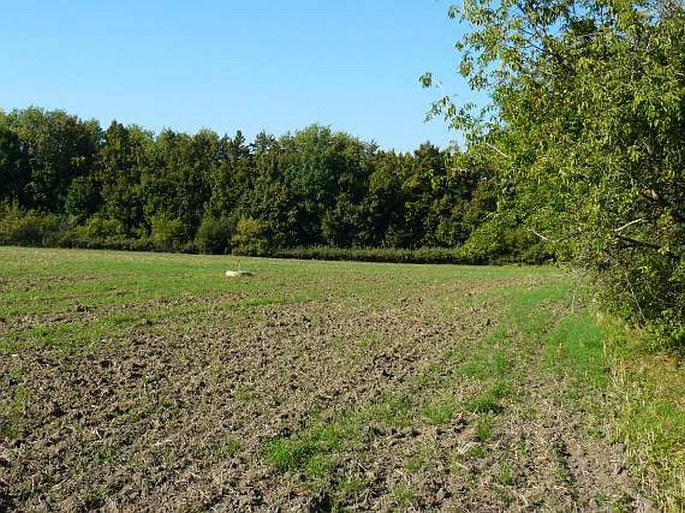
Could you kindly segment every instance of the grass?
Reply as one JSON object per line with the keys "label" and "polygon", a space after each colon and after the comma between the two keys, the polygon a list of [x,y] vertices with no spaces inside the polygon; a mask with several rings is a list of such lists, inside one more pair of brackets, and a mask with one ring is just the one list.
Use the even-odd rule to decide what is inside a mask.
{"label": "grass", "polygon": [[28,395],[28,391],[27,387],[23,385],[19,385],[14,391],[12,395],[7,402],[4,410],[4,414],[0,420],[0,436],[12,440],[17,438],[21,432],[22,428],[22,421],[26,406],[26,402]]}
{"label": "grass", "polygon": [[423,412],[425,416],[429,421],[431,423],[436,426],[441,426],[450,423],[454,416],[456,408],[451,397],[447,397],[441,398],[432,401],[424,407]]}
{"label": "grass", "polygon": [[478,418],[475,425],[476,439],[480,442],[486,442],[492,437],[492,433],[495,425],[495,421],[492,415],[485,415]]}
{"label": "grass", "polygon": [[516,479],[514,473],[511,467],[506,463],[501,466],[499,471],[498,480],[499,483],[504,486],[514,486]]}
{"label": "grass", "polygon": [[465,405],[466,410],[473,413],[496,413],[502,410],[499,402],[502,398],[506,397],[509,392],[509,386],[507,381],[503,379],[499,379],[483,392],[469,400]]}
{"label": "grass", "polygon": [[634,351],[640,351],[639,340],[631,339],[631,332],[622,327],[604,320],[612,342],[620,348],[619,353],[623,357],[616,357],[612,369],[612,379],[614,387],[622,392],[620,399],[620,414],[614,427],[613,438],[626,444],[630,460],[634,466],[645,471],[645,483],[650,493],[665,510],[676,511],[685,507],[685,427],[685,382],[681,363],[675,356],[660,354],[636,355]]}
{"label": "grass", "polygon": [[416,499],[416,495],[414,491],[411,486],[404,484],[400,484],[392,488],[391,493],[395,501],[395,505],[400,508],[407,508],[415,506]]}
{"label": "grass", "polygon": [[597,389],[606,387],[609,377],[607,370],[608,361],[605,344],[607,340],[607,333],[596,321],[588,310],[583,312],[565,317],[545,338],[546,359],[549,366],[556,367],[557,372],[564,370],[574,380],[575,388],[589,386]]}
{"label": "grass", "polygon": [[214,451],[214,456],[218,458],[230,458],[234,456],[239,453],[242,447],[239,441],[231,437],[226,440],[221,442],[215,446]]}
{"label": "grass", "polygon": [[305,470],[307,475],[316,477],[324,473],[323,470],[331,468],[343,441],[348,442],[358,437],[362,429],[361,417],[351,415],[347,417],[335,419],[327,422],[316,420],[292,437],[279,437],[271,441],[264,452],[265,459],[274,467],[279,470]]}
{"label": "grass", "polygon": [[[104,500],[122,500],[109,477],[114,467],[121,476],[148,472],[167,486],[164,500],[182,496],[186,508],[199,507],[211,492],[212,476],[230,476],[229,483],[245,475],[263,475],[272,480],[252,483],[267,500],[314,492],[329,500],[333,510],[382,504],[386,508],[430,509],[425,484],[440,475],[450,487],[444,462],[454,460],[460,472],[457,505],[466,510],[478,509],[482,479],[498,485],[486,499],[504,509],[512,507],[527,479],[513,458],[538,462],[545,449],[524,431],[509,433],[552,407],[580,425],[573,435],[590,444],[625,443],[629,469],[639,492],[649,496],[658,509],[677,511],[685,504],[685,373],[676,356],[648,352],[638,333],[595,311],[573,275],[554,268],[453,266],[327,262],[0,247],[0,448],[28,442],[39,448],[58,435],[75,450],[66,455],[35,452],[37,472],[20,463],[0,472],[0,477],[16,484],[17,509],[37,509],[42,494],[55,494],[52,503],[67,510],[72,499],[96,506]],[[552,443],[550,470],[560,487],[575,486],[564,446]],[[239,267],[253,271],[249,279],[226,280],[224,270]],[[565,509],[564,497],[550,496],[548,506]],[[56,457],[70,475],[51,475]],[[178,503],[154,502],[156,508],[178,509]],[[49,484],[69,478],[62,491]]]}
{"label": "grass", "polygon": [[405,470],[410,474],[416,473],[426,466],[429,462],[435,458],[436,453],[435,448],[430,444],[426,443],[419,446],[407,460],[405,464]]}

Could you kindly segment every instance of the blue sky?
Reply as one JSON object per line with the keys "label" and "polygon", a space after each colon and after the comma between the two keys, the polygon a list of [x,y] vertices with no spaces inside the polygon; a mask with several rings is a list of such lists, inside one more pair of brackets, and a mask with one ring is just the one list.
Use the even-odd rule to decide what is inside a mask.
{"label": "blue sky", "polygon": [[[35,105],[50,109],[61,108],[85,118],[96,118],[105,126],[113,119],[158,131],[164,127],[191,132],[206,127],[230,135],[240,128],[249,139],[262,130],[278,135],[318,122],[380,144],[383,148],[410,150],[427,140],[443,146],[454,137],[440,120],[425,124],[423,118],[432,100],[447,93],[469,98],[469,92],[457,75],[454,44],[459,36],[459,27],[445,15],[450,0],[262,0],[128,1],[63,0],[11,2],[0,0],[0,108],[7,110]],[[422,90],[417,78],[428,69],[444,83],[441,90]]]}

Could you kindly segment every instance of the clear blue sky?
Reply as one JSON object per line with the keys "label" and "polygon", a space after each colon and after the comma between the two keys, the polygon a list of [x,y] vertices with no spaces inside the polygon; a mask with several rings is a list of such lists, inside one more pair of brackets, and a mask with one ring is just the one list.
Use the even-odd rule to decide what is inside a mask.
{"label": "clear blue sky", "polygon": [[[158,131],[164,127],[191,132],[204,127],[231,134],[240,128],[250,140],[262,129],[277,135],[317,122],[378,143],[385,148],[411,150],[427,139],[444,146],[453,137],[440,120],[424,124],[424,115],[432,100],[444,94],[470,95],[456,74],[456,54],[453,46],[459,35],[457,24],[445,15],[450,0],[213,0],[175,1],[148,0],[103,2],[92,0],[57,0],[9,2],[0,0],[0,108],[6,110],[31,106],[64,109],[83,118],[96,118],[106,127],[112,119]],[[427,69],[443,82],[443,90],[423,90],[417,79]]]}

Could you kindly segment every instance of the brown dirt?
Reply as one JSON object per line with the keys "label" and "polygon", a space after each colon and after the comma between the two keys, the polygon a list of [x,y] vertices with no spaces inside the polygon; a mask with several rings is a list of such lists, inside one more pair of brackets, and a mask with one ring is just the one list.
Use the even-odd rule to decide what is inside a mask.
{"label": "brown dirt", "polygon": [[[490,303],[453,308],[449,316],[426,304],[418,296],[402,300],[400,306],[379,310],[336,300],[255,308],[239,316],[226,309],[187,325],[140,326],[127,338],[101,341],[96,350],[65,352],[56,347],[16,349],[16,353],[0,355],[1,411],[13,411],[11,405],[22,393],[25,399],[4,426],[14,425],[18,434],[0,439],[0,509],[28,511],[329,511],[342,485],[357,480],[363,489],[340,500],[351,511],[428,510],[485,511],[602,511],[605,497],[630,509],[644,509],[625,471],[620,448],[587,434],[587,424],[560,398],[565,386],[533,375],[516,385],[516,393],[496,412],[492,436],[483,442],[477,437],[478,416],[458,411],[446,425],[435,426],[421,419],[418,411],[407,427],[369,421],[358,443],[341,447],[330,471],[313,482],[299,470],[279,471],[265,460],[264,450],[273,439],[292,437],[311,425],[314,411],[325,421],[381,402],[387,396],[410,396],[417,391],[416,378],[432,368],[442,369],[434,380],[447,380],[453,369],[468,357],[470,347],[497,327],[501,305]],[[465,379],[462,387],[453,391],[455,405],[479,390],[478,381]],[[84,323],[92,313],[85,311],[74,314]],[[446,368],[444,354],[453,354]],[[240,449],[228,449],[235,440]],[[40,322],[61,322],[44,318]]]}

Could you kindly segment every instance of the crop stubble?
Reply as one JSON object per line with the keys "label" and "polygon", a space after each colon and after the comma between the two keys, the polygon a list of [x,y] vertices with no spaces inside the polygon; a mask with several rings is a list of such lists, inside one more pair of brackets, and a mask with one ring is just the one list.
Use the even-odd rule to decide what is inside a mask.
{"label": "crop stubble", "polygon": [[[565,279],[549,272],[517,270],[478,278],[471,274],[442,282],[444,267],[437,279],[406,279],[432,273],[431,267],[408,266],[397,272],[377,273],[380,266],[333,264],[306,282],[284,279],[279,286],[293,288],[281,301],[261,301],[257,291],[244,284],[239,291],[213,289],[205,293],[152,297],[137,302],[74,308],[1,320],[0,337],[13,336],[0,352],[0,407],[5,419],[0,440],[0,508],[37,511],[134,510],[138,511],[393,510],[602,510],[611,507],[646,509],[625,471],[621,449],[590,433],[591,427],[568,396],[569,380],[542,369],[536,345],[508,324],[508,302],[517,294],[561,283]],[[37,342],[27,334],[38,325],[48,330],[59,324],[84,328],[106,317],[128,312],[134,317],[107,335],[75,345]],[[546,319],[541,329],[550,329],[562,314],[540,303]],[[482,373],[470,371],[477,355],[489,362]],[[262,276],[278,265],[302,269],[312,263],[271,263]],[[393,293],[364,295],[363,286],[376,287]]]}

